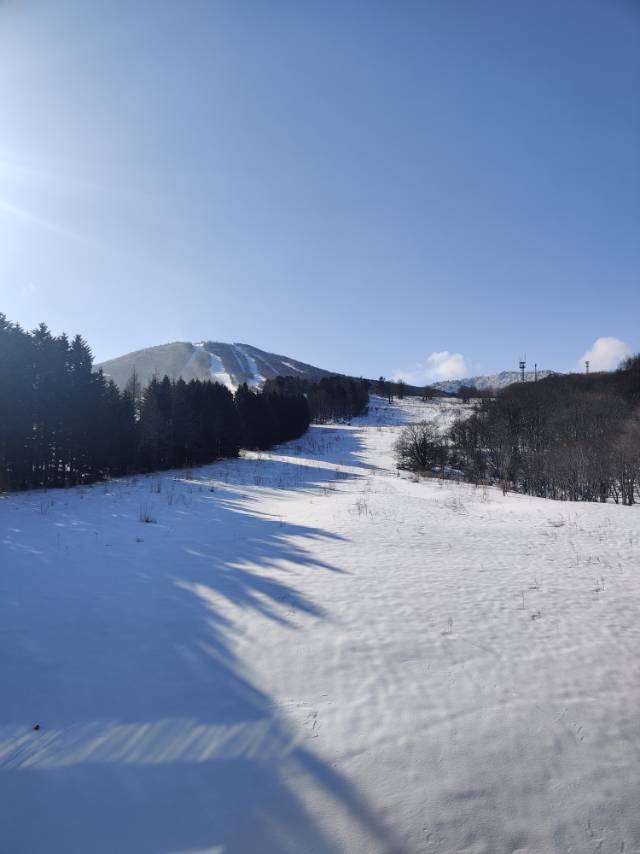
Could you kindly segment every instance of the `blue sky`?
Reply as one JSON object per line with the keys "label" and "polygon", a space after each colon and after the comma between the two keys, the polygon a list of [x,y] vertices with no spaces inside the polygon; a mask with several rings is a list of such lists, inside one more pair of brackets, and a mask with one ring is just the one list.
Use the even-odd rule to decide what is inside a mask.
{"label": "blue sky", "polygon": [[626,348],[640,350],[640,6],[633,0],[425,0],[418,2],[272,2],[232,0],[111,0],[107,3],[66,0],[4,0],[0,9],[0,310],[29,328],[43,319],[56,331],[85,334],[99,359],[172,340],[238,340],[357,376],[403,373],[417,381],[462,372],[491,372],[516,366],[522,355],[541,366],[569,370],[600,337],[595,351],[611,364]]}

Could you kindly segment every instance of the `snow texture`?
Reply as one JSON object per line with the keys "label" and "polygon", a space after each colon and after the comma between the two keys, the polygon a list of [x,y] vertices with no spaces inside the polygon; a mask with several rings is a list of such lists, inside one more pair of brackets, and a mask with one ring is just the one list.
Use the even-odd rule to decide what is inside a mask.
{"label": "snow texture", "polygon": [[402,424],[425,416],[447,422],[457,410],[454,401],[385,403],[374,399],[369,416],[348,425],[315,426],[298,442],[188,472],[171,472],[69,490],[12,495],[0,500],[0,601],[2,697],[0,735],[1,850],[8,852],[265,854],[413,852],[629,854],[640,851],[640,641],[639,510],[606,505],[556,503],[453,483],[397,475],[391,450]]}

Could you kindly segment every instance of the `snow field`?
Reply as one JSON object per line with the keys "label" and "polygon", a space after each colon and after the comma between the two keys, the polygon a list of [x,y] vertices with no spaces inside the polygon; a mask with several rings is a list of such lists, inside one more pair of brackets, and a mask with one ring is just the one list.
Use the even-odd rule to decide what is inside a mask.
{"label": "snow field", "polygon": [[0,735],[2,850],[13,852],[389,852],[463,852],[472,853],[640,852],[640,626],[640,533],[637,508],[557,503],[439,480],[417,480],[394,471],[392,448],[402,424],[425,417],[447,424],[459,409],[455,402],[373,401],[368,416],[349,425],[316,426],[298,442],[187,472],[173,472],[65,491],[13,495],[0,500],[0,656],[3,690]]}

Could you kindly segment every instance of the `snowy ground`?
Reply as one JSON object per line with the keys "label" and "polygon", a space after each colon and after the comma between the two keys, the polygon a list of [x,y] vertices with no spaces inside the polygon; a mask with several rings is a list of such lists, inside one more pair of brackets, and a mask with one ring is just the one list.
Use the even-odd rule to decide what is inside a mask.
{"label": "snowy ground", "polygon": [[46,494],[34,492],[0,499],[0,852],[125,854],[217,852],[221,854],[427,852],[563,852],[616,854],[640,851],[640,510],[611,506],[563,504],[437,481],[415,482],[394,472],[391,447],[402,422],[424,415],[448,419],[451,404],[404,402],[393,407],[375,402],[370,416],[350,426],[315,427],[301,440],[267,453],[195,470]]}

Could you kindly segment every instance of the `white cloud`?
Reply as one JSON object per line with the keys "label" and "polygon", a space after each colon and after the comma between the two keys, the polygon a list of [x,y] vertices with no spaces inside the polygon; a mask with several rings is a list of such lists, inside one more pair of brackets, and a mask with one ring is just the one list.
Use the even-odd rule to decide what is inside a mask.
{"label": "white cloud", "polygon": [[401,379],[412,385],[422,385],[433,382],[464,377],[467,373],[467,368],[464,356],[460,353],[452,353],[446,350],[431,353],[424,362],[418,364],[407,370],[397,370],[393,376],[394,381]]}
{"label": "white cloud", "polygon": [[612,370],[618,367],[621,361],[631,354],[629,346],[623,341],[614,337],[599,337],[593,344],[590,349],[586,351],[578,362],[578,370],[584,370],[584,362],[588,360],[590,363],[590,370],[595,371],[605,371]]}

